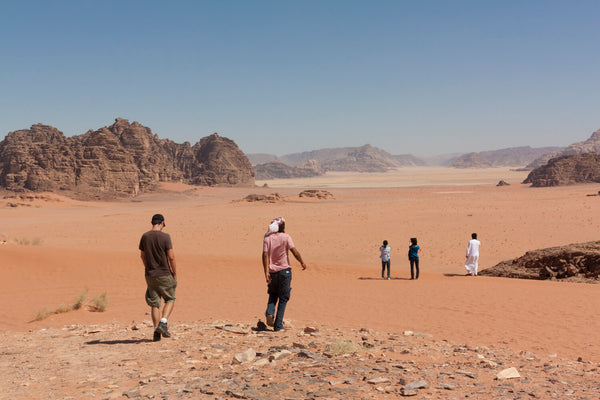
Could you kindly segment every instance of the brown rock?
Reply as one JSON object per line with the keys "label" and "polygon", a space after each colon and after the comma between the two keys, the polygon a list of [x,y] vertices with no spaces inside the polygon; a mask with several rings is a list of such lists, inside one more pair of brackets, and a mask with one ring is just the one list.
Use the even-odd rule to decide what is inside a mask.
{"label": "brown rock", "polygon": [[594,153],[589,153],[585,154],[576,154],[563,156],[551,159],[547,164],[532,171],[522,183],[528,183],[535,187],[543,187],[565,185],[579,183],[600,182],[600,154]]}
{"label": "brown rock", "polygon": [[28,129],[10,132],[0,144],[0,186],[15,192],[68,190],[84,196],[115,195],[135,195],[141,192],[154,190],[161,182],[173,181],[199,185],[254,185],[254,175],[251,165],[241,150],[229,139],[221,137],[216,133],[203,139],[192,147],[188,143],[178,144],[166,139],[159,139],[150,129],[136,122],[130,124],[127,120],[118,118],[113,125],[66,139],[63,133],[48,125],[37,124]]}

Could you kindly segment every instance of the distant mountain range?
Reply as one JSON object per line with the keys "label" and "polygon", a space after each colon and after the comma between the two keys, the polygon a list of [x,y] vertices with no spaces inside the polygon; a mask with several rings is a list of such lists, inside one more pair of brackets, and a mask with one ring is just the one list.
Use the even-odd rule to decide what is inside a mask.
{"label": "distant mountain range", "polygon": [[[383,172],[396,168],[415,166],[448,166],[458,168],[482,168],[508,166],[522,167],[547,154],[561,151],[565,148],[553,147],[532,148],[528,146],[464,154],[448,154],[425,158],[419,158],[410,154],[394,155],[368,144],[360,147],[328,148],[299,153],[288,154],[279,157],[275,155],[262,153],[258,154],[246,154],[256,172],[256,179],[265,179],[299,177],[304,177],[308,174],[313,174],[320,169],[322,174],[328,171]],[[299,170],[293,170],[299,166],[310,161],[312,164],[309,172],[304,167]]]}

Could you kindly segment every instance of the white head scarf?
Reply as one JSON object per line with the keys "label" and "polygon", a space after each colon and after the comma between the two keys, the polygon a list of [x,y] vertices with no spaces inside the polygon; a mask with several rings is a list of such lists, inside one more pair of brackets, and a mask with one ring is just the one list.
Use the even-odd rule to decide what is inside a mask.
{"label": "white head scarf", "polygon": [[270,224],[268,228],[268,230],[265,236],[268,236],[274,233],[280,232],[279,231],[279,226],[283,223],[285,223],[285,219],[282,217],[278,217],[274,219],[273,219]]}

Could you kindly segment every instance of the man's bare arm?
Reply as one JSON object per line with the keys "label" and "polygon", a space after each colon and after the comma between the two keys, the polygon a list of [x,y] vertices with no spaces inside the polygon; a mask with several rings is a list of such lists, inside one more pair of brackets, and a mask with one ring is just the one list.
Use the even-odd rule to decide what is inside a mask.
{"label": "man's bare arm", "polygon": [[295,248],[290,249],[290,250],[294,256],[300,263],[302,267],[302,268],[304,271],[307,267],[305,263],[304,263],[299,251]]}
{"label": "man's bare arm", "polygon": [[167,251],[167,255],[169,263],[174,279],[177,280],[177,273],[175,257],[173,249],[168,249]]}
{"label": "man's bare arm", "polygon": [[262,256],[262,261],[265,277],[267,284],[270,283],[271,279],[269,272],[269,257],[268,252],[263,251]]}

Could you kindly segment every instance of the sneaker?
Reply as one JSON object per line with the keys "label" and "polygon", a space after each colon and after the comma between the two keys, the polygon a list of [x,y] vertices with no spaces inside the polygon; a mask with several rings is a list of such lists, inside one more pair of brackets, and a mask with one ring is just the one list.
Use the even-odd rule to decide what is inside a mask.
{"label": "sneaker", "polygon": [[159,322],[159,323],[156,330],[159,334],[162,334],[162,336],[167,338],[171,337],[171,335],[168,330],[167,324],[162,322]]}
{"label": "sneaker", "polygon": [[266,324],[271,327],[275,326],[274,325],[274,316],[272,315],[266,315]]}
{"label": "sneaker", "polygon": [[162,340],[161,339],[161,333],[156,330],[154,331],[153,340],[154,342]]}

